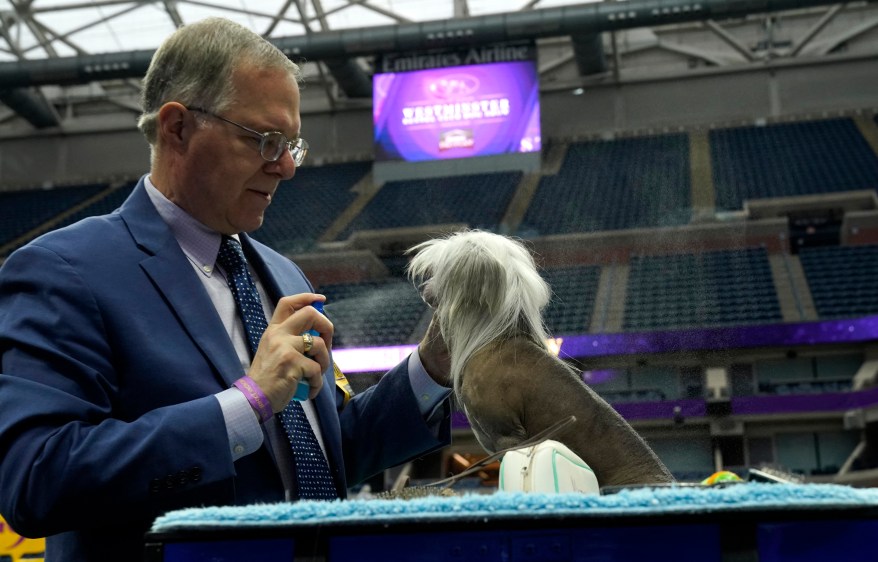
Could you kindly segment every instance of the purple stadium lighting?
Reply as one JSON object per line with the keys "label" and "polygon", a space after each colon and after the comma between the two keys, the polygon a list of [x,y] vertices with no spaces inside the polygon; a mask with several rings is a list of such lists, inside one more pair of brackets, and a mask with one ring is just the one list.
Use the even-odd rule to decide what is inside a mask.
{"label": "purple stadium lighting", "polygon": [[[878,340],[878,316],[829,321],[707,328],[679,330],[601,334],[588,334],[560,337],[560,356],[572,358],[593,358],[609,356],[731,349],[739,349],[849,343],[860,343]],[[383,371],[392,367],[415,349],[415,345],[338,349],[333,351],[334,358],[342,370],[350,373]]]}
{"label": "purple stadium lighting", "polygon": [[[849,343],[861,343],[878,340],[878,315],[859,318],[828,321],[645,332],[575,335],[556,338],[556,344],[560,339],[560,356],[572,358],[596,358],[608,356],[704,351],[727,349],[743,349]],[[762,396],[734,397],[730,400],[733,414],[783,413],[817,411],[836,411],[867,406],[878,402],[878,388],[855,392],[824,393],[812,395]],[[415,345],[383,347],[339,349],[332,352],[341,370],[348,373],[385,371],[395,365],[415,349]],[[613,404],[626,419],[650,419],[675,417],[674,407],[680,407],[679,415],[689,418],[706,416],[706,401],[702,399],[651,401]],[[460,413],[453,421],[454,427],[467,427],[466,418]]]}

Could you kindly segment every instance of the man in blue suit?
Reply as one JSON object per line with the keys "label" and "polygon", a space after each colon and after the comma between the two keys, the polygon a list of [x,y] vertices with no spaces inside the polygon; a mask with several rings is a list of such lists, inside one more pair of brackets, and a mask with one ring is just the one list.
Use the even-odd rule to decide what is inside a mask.
{"label": "man in blue suit", "polygon": [[[322,300],[296,265],[245,234],[258,228],[280,182],[292,178],[308,147],[300,135],[298,69],[281,52],[247,29],[219,18],[180,28],[157,50],[145,80],[140,126],[152,148],[151,167],[119,210],[46,234],[11,255],[0,272],[0,513],[24,536],[47,536],[47,561],[140,560],[144,533],[157,515],[180,507],[281,501],[315,497],[344,497],[347,486],[445,445],[450,441],[447,349],[433,326],[417,351],[382,378],[377,385],[349,400],[335,384],[331,354],[333,324],[309,303]],[[296,447],[298,438],[317,441],[311,460],[321,467],[322,490],[295,469],[307,462]],[[302,400],[297,434],[281,421],[301,380],[309,383],[310,399]],[[249,266],[235,273],[220,254],[241,250]],[[255,288],[251,301],[242,301],[239,276]],[[263,324],[255,336],[251,325],[257,315]]]}

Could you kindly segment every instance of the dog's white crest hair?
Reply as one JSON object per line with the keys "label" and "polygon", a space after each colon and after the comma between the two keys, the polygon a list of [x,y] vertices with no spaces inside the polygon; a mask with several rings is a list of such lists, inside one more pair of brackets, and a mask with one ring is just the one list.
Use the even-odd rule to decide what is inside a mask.
{"label": "dog's white crest hair", "polygon": [[547,331],[541,314],[551,297],[550,286],[540,275],[531,254],[521,242],[501,235],[477,230],[469,230],[424,242],[409,249],[407,253],[416,253],[407,267],[408,274],[438,319],[440,331],[450,351],[451,373],[455,391],[459,391],[461,373],[472,356],[491,342],[523,336],[541,347],[546,347]]}

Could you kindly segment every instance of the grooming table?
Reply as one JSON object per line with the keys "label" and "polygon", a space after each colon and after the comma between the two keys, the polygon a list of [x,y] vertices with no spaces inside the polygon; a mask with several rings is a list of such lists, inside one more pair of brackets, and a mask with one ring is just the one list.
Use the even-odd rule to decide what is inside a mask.
{"label": "grooming table", "polygon": [[190,509],[171,512],[157,519],[147,537],[147,562],[191,562],[392,561],[527,562],[534,561],[629,562],[859,562],[878,561],[878,490],[826,484],[779,484],[750,482],[712,487],[686,485],[622,490],[606,495],[502,493],[386,500],[382,499],[288,503]]}

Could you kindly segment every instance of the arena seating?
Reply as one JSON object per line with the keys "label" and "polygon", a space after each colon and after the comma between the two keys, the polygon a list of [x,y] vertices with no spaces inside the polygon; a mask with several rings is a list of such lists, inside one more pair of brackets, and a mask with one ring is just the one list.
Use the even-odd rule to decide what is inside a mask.
{"label": "arena seating", "polygon": [[[384,279],[353,283],[343,283],[320,286],[316,289],[327,296],[327,310],[337,327],[333,344],[338,348],[380,345],[395,345],[414,342],[421,334],[416,331],[419,322],[428,309],[412,285],[398,276]],[[588,330],[600,268],[596,266],[573,266],[548,270],[541,273],[552,288],[553,296],[546,313],[546,321],[552,335],[583,333]]]}
{"label": "arena seating", "polygon": [[350,205],[357,195],[351,188],[368,173],[372,162],[355,162],[317,167],[304,167],[298,170],[293,179],[281,183],[266,213],[263,226],[252,234],[256,239],[283,252],[296,253],[312,250],[315,242],[341,213]]}
{"label": "arena seating", "polygon": [[104,184],[91,184],[72,187],[43,190],[36,190],[5,192],[0,192],[0,246],[10,242],[56,216],[95,195],[108,186]]}
{"label": "arena seating", "polygon": [[[541,235],[685,224],[691,215],[688,134],[675,134],[572,143],[558,174],[543,176],[524,215],[519,232]],[[720,129],[709,132],[718,208],[739,208],[745,198],[821,192],[878,185],[878,160],[850,118]],[[765,249],[662,256],[631,257],[623,329],[629,331],[782,321]],[[518,171],[422,180],[392,181],[381,187],[366,207],[341,231],[339,241],[356,231],[454,222],[496,231],[522,176]],[[287,253],[307,252],[359,195],[351,189],[370,172],[370,161],[301,168],[294,179],[280,185],[263,226],[254,237]],[[800,257],[821,319],[878,313],[878,290],[872,289],[878,251],[873,246],[804,248]],[[43,224],[56,229],[87,216],[109,212],[118,207],[133,188],[133,182],[108,192],[103,198],[57,221],[63,212],[100,193],[107,185],[88,185],[50,190],[2,193],[0,241],[8,241]],[[553,290],[553,299],[545,313],[552,334],[585,333],[598,310],[593,310],[601,267],[572,265],[543,271]],[[402,278],[405,257],[379,256],[389,267],[391,280]],[[410,338],[415,325],[403,318],[403,327],[391,330],[403,339]],[[367,341],[351,332],[345,341]],[[416,299],[414,317],[424,310]],[[390,279],[377,282],[380,286],[392,286]]]}
{"label": "arena seating", "polygon": [[709,134],[712,166],[716,195],[716,208],[726,210],[741,209],[745,200],[750,199],[798,195],[805,195],[878,188],[878,158],[850,118],[833,119],[713,130]]}
{"label": "arena seating", "polygon": [[594,305],[600,271],[599,266],[572,266],[549,269],[542,272],[543,277],[550,284],[552,291],[552,299],[546,310],[544,315],[550,334],[554,336],[569,334],[584,333],[588,331]]}
{"label": "arena seating", "polygon": [[631,331],[671,328],[780,322],[782,319],[766,253],[762,248],[664,256],[638,256],[632,258],[628,284],[624,328]]}
{"label": "arena seating", "polygon": [[878,276],[878,246],[872,245],[862,246],[833,246],[801,249],[799,256],[820,318],[838,318],[878,314],[878,286],[875,281]]}
{"label": "arena seating", "polygon": [[333,340],[333,346],[337,348],[390,345],[398,345],[412,342],[412,335],[427,310],[427,306],[421,299],[416,289],[410,282],[400,279],[387,279],[357,283],[324,285],[316,289],[327,297],[325,310],[337,328]]}
{"label": "arena seating", "polygon": [[107,214],[119,208],[125,200],[130,194],[137,182],[131,182],[112,191],[93,203],[66,217],[53,226],[56,228],[60,228],[76,222],[86,217]]}
{"label": "arena seating", "polygon": [[344,241],[356,230],[382,229],[448,223],[464,223],[474,228],[496,231],[522,176],[522,172],[499,172],[433,179],[394,181],[386,183],[369,203],[337,238]]}
{"label": "arena seating", "polygon": [[519,228],[520,235],[532,236],[687,224],[691,218],[689,155],[688,137],[684,133],[658,136],[572,143],[558,174],[542,178]]}

